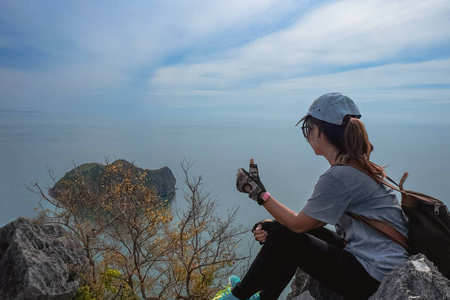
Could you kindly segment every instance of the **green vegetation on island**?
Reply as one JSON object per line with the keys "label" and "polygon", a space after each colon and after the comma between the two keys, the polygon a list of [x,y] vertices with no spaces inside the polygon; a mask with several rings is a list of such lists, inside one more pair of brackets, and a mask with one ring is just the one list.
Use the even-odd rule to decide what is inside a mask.
{"label": "green vegetation on island", "polygon": [[[107,192],[108,185],[111,185],[111,180],[118,182],[123,181],[124,176],[119,174],[112,176],[108,173],[109,169],[121,168],[125,172],[129,172],[132,183],[141,182],[157,196],[166,201],[170,201],[174,197],[176,188],[176,180],[171,170],[166,166],[157,170],[142,169],[125,160],[116,160],[115,162],[104,165],[97,163],[86,163],[76,167],[68,172],[49,189],[49,195],[55,198],[60,196],[64,193],[71,193],[78,194],[78,203],[74,203],[80,208],[96,208],[98,201],[92,201],[87,200],[98,199]],[[82,193],[89,193],[92,197],[84,197]],[[79,188],[82,182],[83,189]]]}

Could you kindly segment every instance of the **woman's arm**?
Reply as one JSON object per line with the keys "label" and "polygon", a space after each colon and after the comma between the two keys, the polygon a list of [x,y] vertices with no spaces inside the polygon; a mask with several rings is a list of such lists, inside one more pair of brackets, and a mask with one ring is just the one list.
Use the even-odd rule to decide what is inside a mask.
{"label": "woman's arm", "polygon": [[276,200],[271,196],[265,201],[263,206],[273,217],[281,223],[292,231],[297,233],[301,233],[309,231],[317,228],[322,227],[327,224],[311,217],[310,217],[301,211],[297,213],[293,211]]}
{"label": "woman's arm", "polygon": [[[278,221],[292,231],[298,233],[306,232],[317,228],[322,227],[327,224],[307,215],[302,212],[296,213],[277,201],[271,196],[262,204],[270,214]],[[258,169],[254,163],[254,159],[251,157],[250,162],[249,169],[252,175],[242,169],[238,169],[237,180],[237,186],[239,191],[247,193],[250,193],[250,198],[259,203],[258,199],[263,193],[258,194],[254,192],[253,196],[250,192],[252,188],[250,182],[256,187],[254,188],[264,192],[266,191],[259,178]],[[258,229],[258,236],[260,233]]]}

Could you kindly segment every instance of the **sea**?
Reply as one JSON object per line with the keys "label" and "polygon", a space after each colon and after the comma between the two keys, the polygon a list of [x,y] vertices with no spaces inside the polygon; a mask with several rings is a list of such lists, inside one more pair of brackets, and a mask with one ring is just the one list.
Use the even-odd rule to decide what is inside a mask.
{"label": "sea", "polygon": [[[248,119],[240,118],[203,118],[139,119],[90,115],[66,115],[42,113],[1,112],[0,117],[0,227],[21,216],[35,217],[40,197],[28,189],[36,182],[43,187],[51,187],[53,183],[49,175],[49,170],[58,179],[77,165],[94,162],[101,163],[118,159],[125,159],[142,168],[154,170],[168,165],[177,180],[177,192],[172,204],[183,206],[185,186],[181,163],[185,161],[191,163],[190,176],[202,177],[204,191],[209,193],[219,201],[217,213],[224,218],[229,210],[238,208],[236,226],[250,229],[257,221],[271,217],[265,209],[237,191],[235,185],[235,175],[239,167],[248,168],[249,159],[253,158],[258,165],[262,181],[269,192],[279,201],[295,211],[300,211],[310,195],[318,177],[330,167],[324,158],[316,156],[302,135],[300,128],[294,126],[297,120],[285,120],[281,118]],[[410,175],[404,188],[423,192],[440,199],[450,206],[448,189],[450,182],[450,124],[422,124],[415,122],[383,122],[375,118],[366,120],[366,128],[374,148],[371,160],[386,167],[388,175],[398,181],[406,170]],[[252,255],[256,254],[259,248],[249,231],[240,242],[239,249],[245,254],[252,248]]]}

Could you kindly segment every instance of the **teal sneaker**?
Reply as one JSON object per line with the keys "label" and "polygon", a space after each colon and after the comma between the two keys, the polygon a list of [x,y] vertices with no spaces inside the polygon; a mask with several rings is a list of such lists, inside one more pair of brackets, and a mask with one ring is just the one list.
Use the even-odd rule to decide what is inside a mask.
{"label": "teal sneaker", "polygon": [[229,286],[223,290],[219,291],[214,297],[212,300],[239,300],[238,298],[234,296],[231,292],[231,287]]}
{"label": "teal sneaker", "polygon": [[237,284],[237,283],[241,281],[242,280],[238,277],[233,275],[233,277],[232,275],[229,279],[229,285],[232,287],[230,288],[234,288]]}
{"label": "teal sneaker", "polygon": [[[242,280],[238,277],[233,275],[229,279],[229,287],[234,288],[237,284],[237,283],[241,281]],[[260,300],[259,292],[253,295],[248,299],[246,300]],[[230,295],[231,293],[231,288],[230,290]],[[217,298],[220,299],[222,298]]]}
{"label": "teal sneaker", "polygon": [[257,293],[256,293],[249,298],[248,300],[260,300],[260,296],[259,292]]}

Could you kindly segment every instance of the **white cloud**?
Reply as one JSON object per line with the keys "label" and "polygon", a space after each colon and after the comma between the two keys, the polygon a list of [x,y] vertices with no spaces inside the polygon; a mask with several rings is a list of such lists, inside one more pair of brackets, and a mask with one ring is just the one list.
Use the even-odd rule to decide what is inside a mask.
{"label": "white cloud", "polygon": [[319,88],[326,87],[331,87],[339,89],[344,89],[362,87],[386,88],[407,87],[418,85],[450,85],[450,59],[415,63],[400,64],[398,63],[376,67],[354,70],[322,75],[304,77],[265,84],[261,87],[263,90],[276,92],[294,90],[304,87],[315,87]]}
{"label": "white cloud", "polygon": [[[0,75],[2,79],[3,101],[18,99],[33,90],[40,101],[50,94],[65,94],[130,85],[131,90],[146,74],[151,74],[154,67],[162,65],[173,56],[189,56],[188,51],[206,53],[229,46],[250,38],[245,35],[251,34],[283,21],[283,16],[297,10],[304,2],[288,0],[284,1],[268,0],[242,1],[238,0],[226,1],[150,1],[119,2],[112,4],[108,1],[94,2],[65,2],[54,5],[44,2],[33,2],[26,5],[22,2],[10,2],[2,5],[1,20],[10,34],[0,35],[0,46],[10,49],[23,49],[44,54],[45,67],[39,67],[31,62],[29,68],[20,68],[0,67]],[[234,32],[241,40],[234,41]]]}
{"label": "white cloud", "polygon": [[[382,64],[398,61],[407,60],[403,55],[418,55],[432,45],[450,42],[450,35],[446,29],[450,27],[450,3],[446,1],[351,1],[333,3],[316,9],[289,28],[259,39],[241,48],[230,50],[219,59],[190,64],[186,63],[158,69],[149,82],[156,91],[160,88],[189,92],[193,90],[212,89],[221,90],[247,88],[251,86],[257,88],[262,83],[317,74],[328,74],[343,68],[354,68],[361,65]],[[210,73],[217,74],[213,77],[201,76]]]}
{"label": "white cloud", "polygon": [[[38,53],[41,60],[36,62],[26,57],[15,58],[22,64],[18,67],[0,64],[0,102],[3,107],[20,109],[32,105],[35,109],[51,99],[63,103],[77,97],[85,98],[92,94],[91,101],[98,101],[101,93],[104,101],[115,97],[116,88],[132,93],[156,66],[162,65],[172,56],[184,56],[192,48],[208,53],[209,43],[220,43],[216,48],[235,44],[232,34],[223,39],[223,33],[241,31],[242,39],[246,39],[247,31],[254,31],[280,21],[284,15],[302,4],[296,1],[259,0],[255,1],[150,1],[120,2],[112,4],[108,1],[96,2],[62,2],[57,5],[36,1],[27,4],[15,1],[1,4],[0,21],[5,33],[0,34],[0,47],[25,55]],[[128,99],[128,95],[122,95],[121,99]]]}
{"label": "white cloud", "polygon": [[[374,67],[319,75],[307,76],[289,79],[275,80],[262,83],[256,88],[228,89],[220,89],[215,91],[205,90],[182,90],[170,89],[150,94],[153,104],[163,105],[173,107],[185,107],[192,106],[197,107],[211,106],[234,107],[238,109],[243,106],[263,107],[266,112],[278,107],[298,107],[297,111],[308,104],[316,97],[323,93],[334,91],[338,91],[358,99],[358,103],[371,102],[419,101],[430,104],[443,102],[450,103],[450,59],[414,63],[397,63]],[[202,95],[211,97],[193,97]]]}
{"label": "white cloud", "polygon": [[89,55],[95,60],[126,70],[161,65],[164,60],[173,55],[179,55],[192,48],[204,49],[210,47],[209,43],[234,43],[223,39],[221,35],[230,31],[246,30],[254,26],[267,26],[283,17],[289,10],[302,5],[290,0],[286,1],[265,0],[255,1],[204,1],[200,0],[188,1],[175,1],[145,1],[116,3],[112,6],[106,1],[96,5],[91,2],[79,4],[77,8],[80,17],[75,13],[62,25],[60,34],[64,35],[67,28],[71,28],[73,41],[82,53]]}
{"label": "white cloud", "polygon": [[262,92],[269,95],[292,94],[300,94],[309,91],[340,91],[348,94],[358,96],[359,101],[377,101],[414,100],[423,100],[429,103],[434,102],[450,102],[450,59],[417,63],[395,64],[343,72],[287,80],[264,84],[261,88]]}
{"label": "white cloud", "polygon": [[[24,103],[44,101],[49,97],[58,97],[63,104],[70,96],[91,93],[110,100],[119,87],[124,93],[141,89],[150,104],[173,106],[180,105],[237,105],[253,99],[273,99],[273,93],[277,93],[279,101],[289,101],[300,85],[303,92],[335,86],[344,89],[354,89],[358,86],[391,88],[423,82],[434,84],[441,83],[443,70],[431,62],[420,64],[407,64],[416,61],[436,60],[433,54],[427,55],[427,50],[450,44],[450,17],[450,2],[441,0],[419,1],[396,1],[386,0],[319,2],[286,0],[180,1],[166,1],[108,2],[64,2],[51,6],[41,2],[32,2],[27,6],[20,2],[9,2],[1,8],[0,17],[10,31],[10,35],[0,35],[0,46],[12,49],[17,48],[44,53],[47,61],[39,67],[25,69],[0,68],[0,101]],[[412,66],[417,74],[417,79],[406,71]],[[444,50],[440,57],[448,57]]]}

